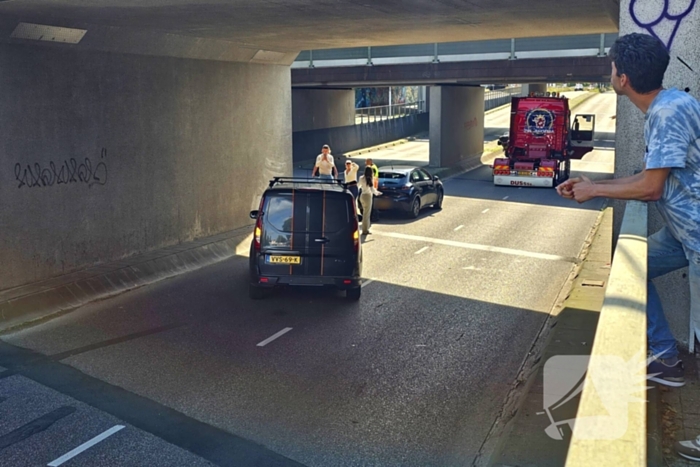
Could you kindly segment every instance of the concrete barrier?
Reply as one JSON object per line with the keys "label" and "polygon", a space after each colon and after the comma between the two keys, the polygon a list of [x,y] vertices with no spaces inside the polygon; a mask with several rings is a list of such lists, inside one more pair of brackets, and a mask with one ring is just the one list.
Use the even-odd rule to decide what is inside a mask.
{"label": "concrete barrier", "polygon": [[629,200],[626,205],[623,221],[614,256],[579,406],[576,416],[572,439],[566,462],[566,467],[616,465],[647,465],[646,349],[647,255],[647,203]]}
{"label": "concrete barrier", "polygon": [[293,133],[293,160],[295,164],[309,160],[314,160],[324,144],[329,144],[332,149],[332,153],[338,155],[359,149],[377,145],[417,134],[428,130],[429,120],[429,113],[423,113],[364,124],[296,132]]}

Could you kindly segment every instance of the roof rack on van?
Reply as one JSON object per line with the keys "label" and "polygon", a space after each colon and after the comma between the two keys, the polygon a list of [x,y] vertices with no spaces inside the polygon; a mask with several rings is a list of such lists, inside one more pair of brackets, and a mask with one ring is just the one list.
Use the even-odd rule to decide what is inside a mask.
{"label": "roof rack on van", "polygon": [[274,177],[269,183],[269,187],[273,187],[275,185],[279,183],[294,183],[301,182],[305,183],[328,184],[336,184],[344,188],[348,188],[346,184],[337,179],[321,179],[317,178],[295,177]]}

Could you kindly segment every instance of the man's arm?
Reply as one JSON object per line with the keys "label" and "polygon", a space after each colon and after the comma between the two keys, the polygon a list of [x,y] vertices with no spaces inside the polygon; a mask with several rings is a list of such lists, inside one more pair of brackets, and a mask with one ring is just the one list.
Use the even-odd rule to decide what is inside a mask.
{"label": "man's arm", "polygon": [[656,201],[662,196],[664,188],[665,182],[670,172],[671,168],[661,168],[657,169],[648,169],[634,176],[618,179],[619,183],[612,183],[604,184],[594,183],[584,176],[582,181],[573,185],[571,189],[575,200],[581,203],[596,197],[602,197],[623,200]]}
{"label": "man's arm", "polygon": [[614,179],[607,179],[594,182],[599,185],[608,185],[627,184],[636,182],[643,178],[643,172],[641,172],[631,176]]}

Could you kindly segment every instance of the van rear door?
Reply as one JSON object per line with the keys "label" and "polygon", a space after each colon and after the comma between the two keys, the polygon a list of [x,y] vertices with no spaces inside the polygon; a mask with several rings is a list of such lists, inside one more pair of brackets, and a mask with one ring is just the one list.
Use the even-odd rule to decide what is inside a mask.
{"label": "van rear door", "polygon": [[352,276],[357,263],[353,235],[356,229],[354,220],[356,214],[352,211],[354,200],[348,192],[324,191],[309,192],[309,255],[312,264],[317,267],[321,276],[346,277]]}
{"label": "van rear door", "polygon": [[346,193],[317,190],[289,190],[269,193],[265,203],[263,218],[263,227],[259,265],[262,275],[277,276],[291,275],[310,276],[347,276],[352,275],[354,263],[351,258],[353,251],[353,224],[350,211],[351,195]]}

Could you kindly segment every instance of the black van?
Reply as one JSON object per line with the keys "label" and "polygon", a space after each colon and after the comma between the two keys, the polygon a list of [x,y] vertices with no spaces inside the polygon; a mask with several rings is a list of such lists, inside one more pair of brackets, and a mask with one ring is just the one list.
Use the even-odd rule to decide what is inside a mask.
{"label": "black van", "polygon": [[270,183],[263,195],[258,210],[250,212],[250,217],[256,220],[250,251],[250,275],[249,294],[252,299],[263,299],[270,289],[279,286],[301,286],[334,287],[346,291],[346,297],[351,300],[359,300],[361,292],[362,253],[359,231],[359,219],[352,194],[338,180],[328,180],[275,177]]}

